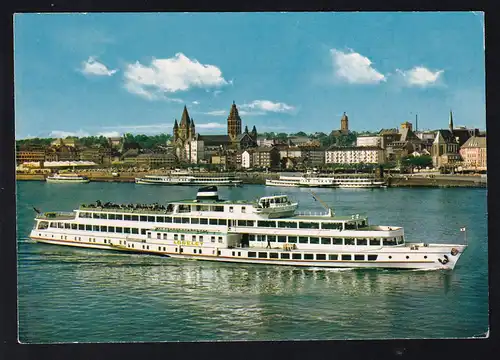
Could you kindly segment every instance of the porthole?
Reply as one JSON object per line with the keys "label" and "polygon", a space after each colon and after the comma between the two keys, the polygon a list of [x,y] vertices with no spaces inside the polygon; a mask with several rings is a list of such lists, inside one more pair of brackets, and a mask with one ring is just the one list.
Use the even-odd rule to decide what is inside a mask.
{"label": "porthole", "polygon": [[387,257],[390,259],[392,259],[392,256]]}
{"label": "porthole", "polygon": [[424,256],[424,259],[427,259],[427,256]]}
{"label": "porthole", "polygon": [[406,259],[409,259],[409,256],[406,256]]}

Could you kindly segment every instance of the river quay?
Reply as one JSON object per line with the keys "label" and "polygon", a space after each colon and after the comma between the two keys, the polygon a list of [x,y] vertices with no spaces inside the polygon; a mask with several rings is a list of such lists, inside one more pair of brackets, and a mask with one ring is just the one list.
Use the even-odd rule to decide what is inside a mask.
{"label": "river quay", "polygon": [[[389,187],[468,187],[487,188],[487,182],[486,177],[466,175],[437,175],[429,176],[417,174],[407,175],[404,174],[400,175],[391,175],[385,177]],[[133,183],[136,177],[140,177],[149,173],[147,172],[124,172],[119,174],[119,176],[114,176],[110,173],[98,172],[87,172],[83,171],[78,174],[86,176],[93,182],[118,182]],[[279,179],[279,173],[251,172],[246,172],[242,173],[236,173],[236,176],[240,177],[244,184],[265,184],[265,179]],[[46,175],[40,174],[16,174],[16,180],[25,181],[45,181]]]}

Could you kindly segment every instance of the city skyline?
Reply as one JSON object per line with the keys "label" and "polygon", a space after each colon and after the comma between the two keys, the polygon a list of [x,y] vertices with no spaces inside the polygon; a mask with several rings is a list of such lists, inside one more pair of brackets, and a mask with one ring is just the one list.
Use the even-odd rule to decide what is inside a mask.
{"label": "city skyline", "polygon": [[453,110],[455,126],[485,127],[485,93],[483,13],[475,12],[449,13],[257,13],[81,14],[17,14],[14,19],[14,47],[16,138],[104,135],[172,133],[174,119],[180,120],[184,104],[194,119],[198,133],[226,133],[226,121],[232,102],[236,102],[244,123],[255,124],[259,132],[328,132],[339,128],[343,112],[348,113],[350,129],[361,132],[398,127],[402,121],[414,122],[417,113],[419,129],[448,128],[449,110]]}

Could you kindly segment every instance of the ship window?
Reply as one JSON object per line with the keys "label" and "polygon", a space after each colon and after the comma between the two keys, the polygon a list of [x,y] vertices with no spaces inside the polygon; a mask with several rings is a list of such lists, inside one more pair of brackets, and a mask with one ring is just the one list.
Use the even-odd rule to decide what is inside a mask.
{"label": "ship window", "polygon": [[[178,234],[174,234],[174,240],[178,240]],[[150,237],[150,233],[148,231],[148,239]]]}
{"label": "ship window", "polygon": [[345,245],[355,245],[355,240],[352,238],[345,238]]}
{"label": "ship window", "polygon": [[107,226],[100,226],[100,231],[103,232],[107,232]]}
{"label": "ship window", "polygon": [[71,224],[67,223],[64,223],[65,230],[66,229],[70,229],[71,228]]}
{"label": "ship window", "polygon": [[246,226],[246,220],[238,220],[237,223],[238,226]]}
{"label": "ship window", "polygon": [[50,225],[51,228],[57,228],[57,223],[53,222],[51,222]]}
{"label": "ship window", "polygon": [[278,236],[278,242],[285,243],[286,241],[286,236]]}
{"label": "ship window", "polygon": [[129,234],[130,234],[130,228],[126,227],[124,227],[124,233]]}
{"label": "ship window", "polygon": [[100,218],[98,213],[93,213],[93,218],[95,219],[99,219]]}
{"label": "ship window", "polygon": [[141,215],[140,217],[140,221],[147,221],[147,216]]}
{"label": "ship window", "polygon": [[218,242],[221,243],[223,242],[223,240],[221,236],[218,237]]}
{"label": "ship window", "polygon": [[132,246],[132,248],[136,247],[133,245],[135,244],[130,245]]}
{"label": "ship window", "polygon": [[338,229],[338,230],[342,229],[342,223],[328,222],[324,222],[321,224],[321,228],[324,229]]}
{"label": "ship window", "polygon": [[[163,247],[163,251],[166,251],[166,249],[167,248]],[[201,251],[200,250],[200,252],[201,252]]]}
{"label": "ship window", "polygon": [[409,256],[406,256],[406,259],[409,259]]}
{"label": "ship window", "polygon": [[93,225],[92,230],[95,231],[99,231],[99,226],[97,225]]}
{"label": "ship window", "polygon": [[39,222],[38,227],[38,229],[47,229],[48,227],[48,222],[44,221],[40,221],[42,222]]}
{"label": "ship window", "polygon": [[257,226],[260,227],[276,227],[276,221],[272,221],[258,220],[257,222]]}
{"label": "ship window", "polygon": [[345,223],[345,229],[348,230],[356,229],[356,223],[354,222],[355,223],[351,223],[347,222],[349,223]]}
{"label": "ship window", "polygon": [[270,242],[276,242],[276,236],[274,235],[267,235],[267,240]]}
{"label": "ship window", "polygon": [[141,235],[146,235],[146,229],[141,229]]}
{"label": "ship window", "polygon": [[246,255],[250,258],[255,258],[256,256],[256,252],[248,252],[248,255]]}
{"label": "ship window", "polygon": [[377,260],[378,255],[368,255],[368,261],[373,261]]}
{"label": "ship window", "polygon": [[199,224],[199,218],[191,218],[191,224]]}
{"label": "ship window", "polygon": [[241,252],[238,252],[238,256],[241,256]]}
{"label": "ship window", "polygon": [[241,211],[242,213],[246,213],[246,207],[242,206],[244,207],[241,207]]}
{"label": "ship window", "polygon": [[267,258],[267,252],[259,252],[258,255],[259,258]]}
{"label": "ship window", "polygon": [[57,222],[58,228],[64,228],[64,224],[60,222],[58,224]]}
{"label": "ship window", "polygon": [[78,230],[85,230],[85,225],[81,224],[78,224]]}
{"label": "ship window", "polygon": [[148,222],[155,222],[155,216],[148,216],[147,219]]}
{"label": "ship window", "polygon": [[317,237],[310,237],[310,243],[313,244],[319,244],[319,238]]}
{"label": "ship window", "polygon": [[269,253],[269,257],[274,259],[278,259],[278,253]]}
{"label": "ship window", "polygon": [[200,224],[208,224],[208,219],[206,218],[200,218]]}
{"label": "ship window", "polygon": [[247,220],[246,222],[246,226],[251,227],[255,226],[255,221],[253,220]]}
{"label": "ship window", "polygon": [[180,237],[181,240],[185,240],[185,235],[183,234],[181,234]]}
{"label": "ship window", "polygon": [[107,240],[105,238],[104,241],[105,245],[107,242]]}
{"label": "ship window", "polygon": [[212,206],[212,211],[219,212],[223,212],[224,210],[224,206]]}
{"label": "ship window", "polygon": [[354,260],[359,261],[364,261],[365,258],[364,255],[357,254],[355,255],[354,256]]}
{"label": "ship window", "polygon": [[308,237],[306,237],[300,236],[299,239],[299,243],[308,243]]}
{"label": "ship window", "polygon": [[199,237],[199,241],[202,242],[203,242],[203,236],[200,235]]}
{"label": "ship window", "polygon": [[297,222],[285,221],[279,221],[278,223],[278,227],[281,228],[297,228]]}
{"label": "ship window", "polygon": [[113,226],[108,226],[108,232],[115,232],[115,227]]}
{"label": "ship window", "polygon": [[321,244],[330,245],[331,245],[331,238],[326,238],[322,237],[321,240]]}
{"label": "ship window", "polygon": [[146,248],[149,250],[149,246],[148,244]]}
{"label": "ship window", "polygon": [[253,234],[249,234],[248,237],[249,241],[255,241],[255,235]]}
{"label": "ship window", "polygon": [[403,244],[404,242],[404,240],[402,236],[398,236],[397,238],[397,242],[398,246],[399,244]]}
{"label": "ship window", "polygon": [[[231,212],[232,213],[234,209],[233,208],[231,205],[229,208],[229,212]],[[234,256],[234,253],[233,254]]]}
{"label": "ship window", "polygon": [[185,217],[181,218],[183,220],[181,220],[183,224],[188,224],[190,223],[190,219]]}
{"label": "ship window", "polygon": [[265,239],[266,235],[262,235],[258,234],[256,240],[259,241],[265,241]]}
{"label": "ship window", "polygon": [[108,219],[110,220],[114,220],[115,218],[115,214],[111,213],[109,214],[108,215]]}
{"label": "ship window", "polygon": [[215,242],[215,236],[211,236],[211,242]]}
{"label": "ship window", "polygon": [[132,234],[138,234],[139,233],[139,229],[137,228],[133,228],[132,229],[131,228]]}
{"label": "ship window", "polygon": [[326,254],[316,254],[316,260],[326,260]]}
{"label": "ship window", "polygon": [[137,215],[132,215],[131,218],[132,221],[139,221],[139,216]]}
{"label": "ship window", "polygon": [[281,259],[290,259],[290,254],[288,253],[281,253]]}
{"label": "ship window", "polygon": [[175,223],[181,223],[181,218],[177,217],[175,217],[173,218],[174,222]]}
{"label": "ship window", "polygon": [[85,225],[85,230],[88,231],[92,231],[92,226],[90,225]]}
{"label": "ship window", "polygon": [[217,219],[209,219],[209,224],[212,225],[217,225],[218,223]]}
{"label": "ship window", "polygon": [[131,215],[127,214],[124,215],[124,220],[127,221],[131,221]]}
{"label": "ship window", "polygon": [[297,243],[297,237],[295,236],[288,236],[288,243]]}
{"label": "ship window", "polygon": [[121,227],[116,227],[116,233],[122,233],[123,232],[123,228]]}
{"label": "ship window", "polygon": [[301,260],[302,256],[302,254],[298,253],[292,253],[292,259],[297,260]]}
{"label": "ship window", "polygon": [[71,224],[71,229],[73,230],[77,230],[77,224]]}
{"label": "ship window", "polygon": [[84,212],[80,212],[78,216],[80,218],[86,218],[87,217],[86,214],[88,214]]}
{"label": "ship window", "polygon": [[313,260],[313,254],[304,254],[304,260]]}
{"label": "ship window", "polygon": [[395,238],[384,238],[383,241],[383,245],[386,246],[391,246],[396,245],[396,241]]}
{"label": "ship window", "polygon": [[122,220],[123,218],[122,214],[116,214],[116,220]]}
{"label": "ship window", "polygon": [[165,222],[168,223],[172,223],[172,217],[165,217]]}
{"label": "ship window", "polygon": [[192,235],[192,241],[195,241],[196,239],[196,235]]}
{"label": "ship window", "polygon": [[190,212],[190,205],[186,205],[182,204],[180,205],[179,206],[179,213],[183,213]]}
{"label": "ship window", "polygon": [[219,225],[227,225],[227,220],[225,219],[219,219],[218,222]]}
{"label": "ship window", "polygon": [[315,222],[299,222],[299,228],[315,229],[319,229],[319,223]]}
{"label": "ship window", "polygon": [[358,238],[357,240],[356,238],[356,244],[359,246],[367,245],[368,241],[368,239],[362,239]]}
{"label": "ship window", "polygon": [[164,233],[163,236],[163,240],[167,240],[167,233]]}
{"label": "ship window", "polygon": [[342,260],[351,260],[351,255],[343,254],[341,257]]}
{"label": "ship window", "polygon": [[336,254],[329,254],[329,260],[338,260],[338,255]]}
{"label": "ship window", "polygon": [[380,246],[380,239],[370,239],[370,245],[373,246]]}

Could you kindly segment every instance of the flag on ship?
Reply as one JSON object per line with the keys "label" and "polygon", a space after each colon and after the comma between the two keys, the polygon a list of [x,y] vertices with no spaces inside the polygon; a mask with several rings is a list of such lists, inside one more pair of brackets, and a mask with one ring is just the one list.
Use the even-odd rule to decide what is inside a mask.
{"label": "flag on ship", "polygon": [[461,232],[465,232],[466,231],[466,227],[461,227],[460,230]]}
{"label": "flag on ship", "polygon": [[38,214],[42,213],[41,212],[41,211],[34,207],[33,206],[34,211]]}

